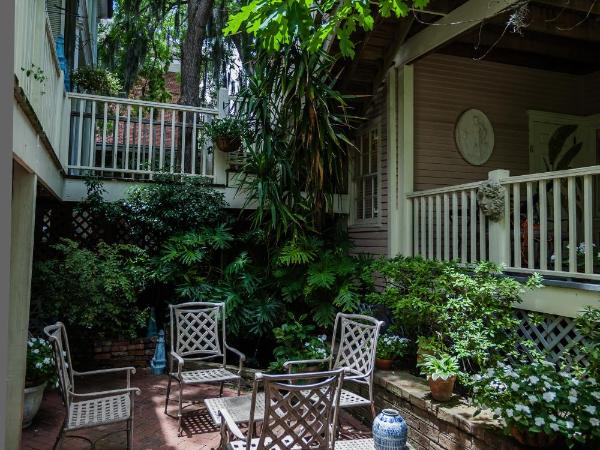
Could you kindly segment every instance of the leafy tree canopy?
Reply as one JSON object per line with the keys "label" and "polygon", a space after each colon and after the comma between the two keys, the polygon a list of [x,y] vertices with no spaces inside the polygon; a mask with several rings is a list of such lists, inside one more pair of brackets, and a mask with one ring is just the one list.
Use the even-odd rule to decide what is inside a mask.
{"label": "leafy tree canopy", "polygon": [[321,49],[330,36],[334,35],[339,39],[342,56],[354,57],[354,44],[351,40],[351,34],[359,28],[369,31],[374,27],[374,12],[384,17],[394,16],[403,17],[407,15],[411,7],[422,8],[428,4],[429,0],[414,0],[410,2],[403,0],[380,0],[373,2],[361,0],[252,0],[231,16],[224,33],[232,34],[243,30],[255,36],[260,46],[271,52],[277,51],[283,46],[298,42],[312,53]]}

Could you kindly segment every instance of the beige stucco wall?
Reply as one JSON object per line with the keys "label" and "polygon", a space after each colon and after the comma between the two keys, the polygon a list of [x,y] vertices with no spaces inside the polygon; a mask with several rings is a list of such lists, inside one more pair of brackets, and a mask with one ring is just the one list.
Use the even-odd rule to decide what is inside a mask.
{"label": "beige stucco wall", "polygon": [[[420,190],[464,183],[486,179],[489,171],[497,169],[507,169],[514,175],[527,173],[529,162],[529,126],[527,110],[536,110],[569,114],[586,114],[583,105],[590,111],[594,92],[600,101],[599,76],[577,76],[491,62],[438,54],[431,54],[415,63],[415,107],[414,116],[415,190]],[[460,114],[468,108],[476,108],[485,112],[494,127],[495,139],[495,150],[488,162],[481,166],[474,166],[467,163],[456,149],[454,141],[454,126]]]}

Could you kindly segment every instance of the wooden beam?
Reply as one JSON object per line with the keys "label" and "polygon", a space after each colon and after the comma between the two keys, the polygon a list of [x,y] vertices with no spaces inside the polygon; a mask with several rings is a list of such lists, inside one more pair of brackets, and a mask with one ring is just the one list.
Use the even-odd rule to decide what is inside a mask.
{"label": "wooden beam", "polygon": [[401,21],[399,25],[399,29],[397,33],[396,38],[392,46],[388,50],[384,58],[384,61],[382,66],[374,78],[373,89],[376,90],[381,82],[384,80],[390,68],[394,66],[393,59],[401,47],[404,43],[414,21],[414,16],[410,16]]}
{"label": "wooden beam", "polygon": [[596,2],[595,5],[593,0],[536,0],[532,3],[536,4],[540,4],[550,6],[554,8],[558,11],[561,9],[576,11],[586,13],[591,12],[589,13],[595,15],[600,14],[600,2]]}
{"label": "wooden beam", "polygon": [[398,51],[394,57],[394,65],[399,66],[406,64],[434,50],[440,46],[482,22],[504,12],[511,7],[520,2],[520,0],[500,0],[491,2],[487,0],[469,0],[442,18],[433,25],[429,26],[409,39]]}

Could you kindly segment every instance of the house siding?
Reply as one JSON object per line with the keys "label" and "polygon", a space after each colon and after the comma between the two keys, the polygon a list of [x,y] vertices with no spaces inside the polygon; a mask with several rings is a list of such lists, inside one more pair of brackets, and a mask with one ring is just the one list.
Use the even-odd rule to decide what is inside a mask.
{"label": "house siding", "polygon": [[380,165],[379,180],[379,190],[380,194],[379,207],[380,219],[379,223],[367,224],[357,223],[351,224],[348,228],[349,239],[354,243],[353,253],[361,253],[370,254],[374,256],[387,256],[388,249],[387,243],[388,203],[388,193],[387,184],[388,180],[387,159],[387,128],[386,105],[386,89],[382,86],[376,93],[365,115],[369,122],[378,125],[379,137],[379,159]]}
{"label": "house siding", "polygon": [[[581,107],[584,90],[583,77],[484,61],[474,61],[470,59],[438,54],[433,54],[415,62],[414,156],[415,191],[471,182],[486,179],[489,171],[497,169],[507,169],[514,175],[527,174],[529,163],[529,133],[527,109],[570,114],[584,114]],[[454,126],[460,114],[468,108],[478,108],[488,116],[494,128],[495,146],[491,158],[483,166],[474,166],[467,163],[456,149],[454,141]]]}

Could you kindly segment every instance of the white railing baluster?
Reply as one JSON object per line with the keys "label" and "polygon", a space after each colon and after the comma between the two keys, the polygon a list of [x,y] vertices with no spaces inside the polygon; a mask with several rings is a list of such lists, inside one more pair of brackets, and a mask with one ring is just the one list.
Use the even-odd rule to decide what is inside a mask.
{"label": "white railing baluster", "polygon": [[520,208],[520,183],[513,183],[513,225],[514,267],[520,268],[522,264],[521,263],[521,231]]}
{"label": "white railing baluster", "polygon": [[428,205],[428,249],[427,254],[429,259],[433,259],[433,250],[434,232],[433,228],[434,224],[433,217],[433,197],[429,196],[427,199]]}
{"label": "white railing baluster", "polygon": [[129,170],[129,148],[130,144],[131,122],[131,109],[132,111],[131,105],[127,105],[127,112],[126,127],[125,134],[126,132],[125,141],[125,147],[124,168]]}
{"label": "white railing baluster", "polygon": [[197,136],[197,114],[195,111],[193,114],[192,138],[191,161],[191,174],[196,176],[196,158]]}
{"label": "white railing baluster", "polygon": [[182,143],[181,148],[181,173],[183,174],[185,171],[185,151],[186,137],[185,133],[186,127],[186,111],[183,112],[182,120],[181,139]]}
{"label": "white railing baluster", "polygon": [[160,135],[159,158],[159,171],[164,171],[164,144],[165,132],[164,134],[165,128],[165,109],[161,107],[160,124]]}
{"label": "white railing baluster", "polygon": [[83,126],[84,116],[85,102],[82,98],[79,102],[79,114],[78,133],[77,156],[76,161],[76,165],[78,168],[81,167],[82,150],[83,140]]}
{"label": "white railing baluster", "polygon": [[444,260],[448,261],[452,258],[450,258],[450,198],[448,194],[444,192],[443,196],[444,220],[444,227],[443,225],[444,233]]}
{"label": "white railing baluster", "polygon": [[117,158],[119,138],[119,123],[120,104],[116,103],[115,116],[115,123],[113,153],[113,163],[112,167],[117,169]]}
{"label": "white railing baluster", "polygon": [[176,117],[176,111],[172,109],[171,120],[171,144],[170,167],[170,173],[174,173],[175,159],[175,152],[176,130],[176,123],[175,125]]}
{"label": "white railing baluster", "polygon": [[594,253],[595,255],[593,237],[593,190],[592,175],[585,175],[583,181],[584,181],[583,190],[583,208],[585,255],[585,273],[593,273],[594,269]]}
{"label": "white railing baluster", "polygon": [[419,207],[420,203],[419,199],[412,199],[413,207],[413,255],[418,256],[420,255],[420,249],[419,232],[420,234],[419,225],[419,218],[420,220]]}
{"label": "white railing baluster", "polygon": [[485,261],[487,258],[487,248],[486,223],[486,219],[484,214],[482,210],[479,210],[479,257],[478,261]]}
{"label": "white railing baluster", "polygon": [[547,246],[548,232],[547,223],[548,219],[547,206],[547,201],[546,180],[540,180],[538,185],[539,195],[539,205],[540,227],[540,269],[545,270],[547,269],[547,259],[548,257],[547,252],[548,244]]}
{"label": "white railing baluster", "polygon": [[459,258],[458,249],[458,223],[459,219],[458,202],[458,196],[457,192],[452,192],[452,238],[452,260],[456,260]]}
{"label": "white railing baluster", "polygon": [[420,207],[421,215],[421,225],[420,223],[421,231],[421,255],[426,258],[427,248],[427,236],[426,213],[426,204],[425,197],[421,197],[420,201],[421,203]]}
{"label": "white railing baluster", "polygon": [[562,211],[561,182],[559,178],[553,179],[553,205],[554,249],[554,271],[562,271],[562,219],[561,215]]}
{"label": "white railing baluster", "polygon": [[91,117],[90,132],[89,155],[88,163],[88,167],[94,167],[95,159],[96,134],[95,124],[96,122],[96,101],[92,101]]}
{"label": "white railing baluster", "polygon": [[106,166],[106,155],[107,133],[108,110],[108,103],[104,101],[103,106],[104,110],[103,113],[103,124],[102,147],[102,156],[101,167],[103,170]]}
{"label": "white railing baluster", "polygon": [[141,150],[142,143],[142,139],[143,117],[143,110],[142,112],[143,107],[139,105],[138,114],[138,129],[137,162],[136,169],[139,173],[140,169],[141,163],[141,156],[142,148]]}
{"label": "white railing baluster", "polygon": [[153,120],[154,116],[154,108],[151,106],[149,116],[149,125],[148,129],[149,129],[148,152],[148,166],[147,170],[151,172],[154,170],[152,165],[153,161],[154,145],[154,124]]}
{"label": "white railing baluster", "polygon": [[578,272],[577,263],[577,241],[576,218],[576,190],[575,177],[568,177],[567,181],[568,205],[568,219],[569,241],[569,272]]}
{"label": "white railing baluster", "polygon": [[470,200],[470,251],[471,253],[469,261],[473,263],[477,261],[477,215],[476,194],[475,190],[471,190],[469,194]]}
{"label": "white railing baluster", "polygon": [[461,261],[463,264],[468,262],[467,254],[468,244],[468,210],[467,193],[464,189],[461,192]]}
{"label": "white railing baluster", "polygon": [[527,242],[528,268],[532,269],[535,267],[534,250],[533,218],[533,187],[532,182],[526,182],[527,208]]}
{"label": "white railing baluster", "polygon": [[436,231],[436,249],[435,256],[437,260],[442,260],[442,213],[441,208],[442,206],[441,195],[437,194],[435,198],[436,200],[435,206],[436,212],[436,219],[435,223]]}

